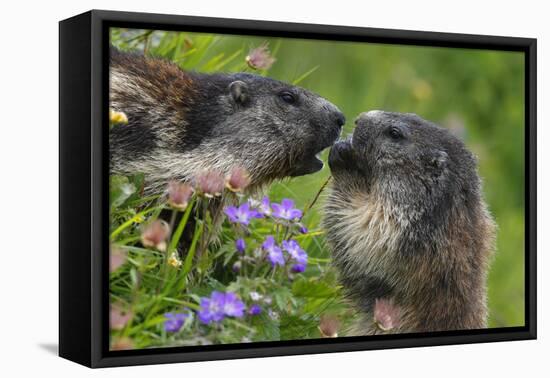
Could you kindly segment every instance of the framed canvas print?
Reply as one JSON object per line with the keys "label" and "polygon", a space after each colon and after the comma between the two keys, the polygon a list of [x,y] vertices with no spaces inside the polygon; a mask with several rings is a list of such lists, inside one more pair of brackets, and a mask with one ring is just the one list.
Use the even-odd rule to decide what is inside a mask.
{"label": "framed canvas print", "polygon": [[99,367],[528,339],[536,338],[535,153],[536,121],[536,40],[532,39],[101,11],[95,10],[60,22],[60,356],[91,367]]}

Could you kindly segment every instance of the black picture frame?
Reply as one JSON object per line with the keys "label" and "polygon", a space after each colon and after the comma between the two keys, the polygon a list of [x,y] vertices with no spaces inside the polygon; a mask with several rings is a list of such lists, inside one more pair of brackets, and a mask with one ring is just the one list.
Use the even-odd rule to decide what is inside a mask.
{"label": "black picture frame", "polygon": [[[90,367],[99,367],[242,358],[334,352],[532,339],[536,337],[536,39],[320,25],[137,13],[94,10],[62,21],[59,25],[59,89],[60,155],[59,294],[59,356]],[[109,351],[108,256],[109,250],[107,234],[108,216],[108,29],[114,25],[132,28],[170,30],[346,41],[358,41],[375,43],[516,51],[523,52],[525,57],[525,220],[525,327],[516,327],[420,334],[382,335],[378,336],[185,347],[121,351]]]}

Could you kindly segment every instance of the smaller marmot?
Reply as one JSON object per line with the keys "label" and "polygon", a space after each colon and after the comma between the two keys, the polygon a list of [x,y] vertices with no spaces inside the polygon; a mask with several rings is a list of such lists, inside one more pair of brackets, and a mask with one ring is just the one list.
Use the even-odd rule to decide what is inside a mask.
{"label": "smaller marmot", "polygon": [[462,142],[446,130],[415,115],[378,111],[370,111],[359,116],[352,139],[334,144],[329,155],[329,163],[334,180],[327,202],[324,223],[327,230],[327,240],[332,249],[334,262],[339,270],[342,283],[349,296],[363,315],[350,333],[356,335],[369,335],[386,332],[394,333],[473,329],[485,328],[487,318],[486,295],[486,276],[494,245],[495,225],[483,199],[475,159]]}
{"label": "smaller marmot", "polygon": [[166,60],[130,53],[123,53],[111,47],[110,56],[110,105],[114,110],[126,112],[129,124],[114,126],[110,133],[110,167],[113,174],[131,174],[140,172],[145,174],[145,192],[162,192],[171,179],[184,181],[205,170],[214,170],[226,175],[234,166],[241,166],[250,172],[251,187],[258,187],[277,179],[308,174],[320,170],[323,164],[316,155],[329,146],[338,138],[345,119],[337,107],[322,97],[305,89],[265,77],[247,73],[226,73],[206,74],[181,70],[177,65]]}

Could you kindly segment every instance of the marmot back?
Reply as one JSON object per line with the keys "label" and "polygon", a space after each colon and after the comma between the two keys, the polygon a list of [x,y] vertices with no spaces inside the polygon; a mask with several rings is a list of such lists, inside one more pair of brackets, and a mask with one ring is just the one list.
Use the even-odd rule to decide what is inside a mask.
{"label": "marmot back", "polygon": [[373,334],[385,331],[399,333],[485,328],[487,315],[486,300],[486,278],[490,259],[494,245],[494,223],[483,200],[475,159],[460,140],[447,131],[413,114],[372,111],[361,115],[356,122],[357,126],[351,139],[335,144],[329,156],[329,164],[334,177],[334,182],[327,202],[324,223],[327,230],[327,240],[333,251],[334,262],[339,269],[342,282],[350,296],[364,316],[353,330],[353,334]]}
{"label": "marmot back", "polygon": [[115,110],[125,112],[130,123],[113,127],[110,133],[110,154],[111,172],[119,174],[145,173],[147,191],[162,191],[170,179],[187,180],[203,170],[216,170],[225,175],[235,166],[242,166],[250,172],[253,187],[279,178],[308,174],[321,169],[322,163],[315,155],[335,142],[346,119],[338,108],[323,98],[302,88],[264,77],[247,73],[227,74],[203,74],[184,71],[171,62],[142,55],[123,53],[111,47],[110,68],[110,106]]}

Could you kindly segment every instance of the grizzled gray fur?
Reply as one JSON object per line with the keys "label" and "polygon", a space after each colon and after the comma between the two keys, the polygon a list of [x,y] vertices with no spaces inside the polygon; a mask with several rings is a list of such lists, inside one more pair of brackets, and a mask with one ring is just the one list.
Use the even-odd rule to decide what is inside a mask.
{"label": "grizzled gray fur", "polygon": [[[362,334],[439,331],[482,328],[486,327],[486,277],[494,245],[495,226],[482,197],[481,183],[477,173],[476,160],[461,141],[446,130],[413,114],[372,111],[360,115],[356,122],[357,126],[351,139],[336,143],[330,152],[329,163],[334,180],[327,202],[324,222],[330,247],[343,284],[349,296],[363,316],[350,333]],[[380,316],[388,316],[390,327],[385,329],[380,323]]]}
{"label": "grizzled gray fur", "polygon": [[322,168],[322,162],[315,156],[336,140],[345,121],[343,114],[331,103],[310,91],[282,82],[248,73],[226,74],[204,74],[184,71],[169,61],[133,54],[122,53],[111,47],[110,68],[110,106],[115,110],[125,112],[129,120],[129,124],[115,126],[110,132],[110,152],[111,172],[120,174],[145,173],[147,192],[161,192],[170,179],[188,180],[203,170],[217,170],[224,175],[234,166],[242,166],[250,172],[253,188],[276,179],[313,173]]}

